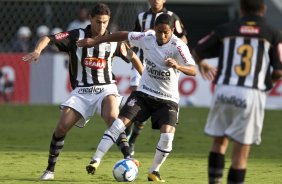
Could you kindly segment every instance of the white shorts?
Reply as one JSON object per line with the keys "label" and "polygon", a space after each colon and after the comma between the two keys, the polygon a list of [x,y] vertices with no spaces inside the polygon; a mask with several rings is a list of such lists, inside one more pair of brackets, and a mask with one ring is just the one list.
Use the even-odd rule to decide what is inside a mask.
{"label": "white shorts", "polygon": [[140,83],[141,76],[138,72],[133,66],[131,69],[130,82],[130,86],[139,86],[139,81]]}
{"label": "white shorts", "polygon": [[119,104],[122,98],[119,94],[118,91],[116,84],[109,84],[105,85],[101,85],[88,87],[78,87],[74,89],[71,93],[70,97],[64,102],[60,105],[61,109],[65,107],[70,107],[74,109],[81,114],[83,118],[81,118],[75,125],[81,128],[85,126],[86,124],[94,114],[95,113],[99,115],[101,115],[102,102],[104,98],[105,97],[109,95],[113,95],[117,96],[118,104]]}
{"label": "white shorts", "polygon": [[205,133],[211,136],[227,136],[236,141],[243,144],[260,144],[261,140],[261,134],[263,125],[265,102],[266,104],[266,96],[265,92],[254,89],[232,86],[222,85],[218,85],[216,88],[212,103],[205,128]]}

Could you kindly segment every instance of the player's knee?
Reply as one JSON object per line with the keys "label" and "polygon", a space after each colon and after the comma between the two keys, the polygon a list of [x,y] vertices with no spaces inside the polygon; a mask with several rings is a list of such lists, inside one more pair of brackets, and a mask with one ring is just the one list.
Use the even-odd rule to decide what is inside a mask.
{"label": "player's knee", "polygon": [[174,134],[172,133],[161,133],[160,139],[158,144],[158,148],[164,151],[168,152],[172,151],[172,143],[174,138]]}
{"label": "player's knee", "polygon": [[55,129],[54,134],[55,132],[56,137],[62,137],[66,135],[69,129],[68,127],[63,124],[59,123]]}

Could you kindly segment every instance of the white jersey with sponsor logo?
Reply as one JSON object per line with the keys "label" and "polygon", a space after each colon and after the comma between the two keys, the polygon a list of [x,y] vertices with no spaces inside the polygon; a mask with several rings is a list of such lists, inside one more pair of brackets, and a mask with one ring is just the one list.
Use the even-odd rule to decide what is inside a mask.
{"label": "white jersey with sponsor logo", "polygon": [[188,47],[182,40],[173,35],[169,42],[161,46],[157,45],[155,33],[154,31],[148,31],[146,32],[129,32],[128,39],[132,45],[136,46],[143,49],[144,55],[144,60],[146,63],[146,67],[144,71],[139,85],[137,90],[161,99],[173,101],[177,103],[179,102],[178,82],[180,71],[176,69],[169,67],[165,66],[165,60],[168,58],[172,58],[176,60],[179,64],[184,65],[195,65],[195,62],[192,57]]}

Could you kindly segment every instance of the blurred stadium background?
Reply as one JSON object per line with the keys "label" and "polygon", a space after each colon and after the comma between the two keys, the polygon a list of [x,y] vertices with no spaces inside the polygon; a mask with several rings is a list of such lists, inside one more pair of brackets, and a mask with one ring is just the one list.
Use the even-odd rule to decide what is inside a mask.
{"label": "blurred stadium background", "polygon": [[[32,48],[38,38],[37,33],[39,27],[49,29],[50,33],[55,28],[60,28],[61,31],[66,31],[69,23],[73,20],[77,18],[77,9],[82,6],[86,7],[90,10],[98,2],[103,2],[108,4],[112,11],[112,16],[110,26],[110,30],[114,31],[121,30],[133,30],[135,19],[138,13],[148,9],[149,5],[147,0],[106,0],[108,1],[85,0],[78,1],[68,0],[0,0],[0,14],[1,20],[0,25],[1,29],[0,34],[0,103],[43,104],[57,104],[63,101],[67,96],[71,90],[68,83],[67,60],[66,56],[61,54],[54,54],[54,52],[49,50],[43,54],[39,64],[35,65],[30,65],[20,61],[22,56]],[[211,30],[215,26],[228,21],[238,18],[239,14],[238,9],[238,0],[167,0],[166,6],[168,10],[174,11],[182,20],[187,32],[189,42],[188,44],[191,50],[197,41]],[[202,80],[200,76],[193,78],[182,76],[180,82],[179,88],[182,99],[180,105],[209,106],[212,92],[212,87],[210,83]],[[282,0],[266,0],[268,7],[268,11],[266,18],[272,26],[282,30],[281,18],[282,16]],[[121,94],[125,96],[129,95],[129,72],[130,66],[117,61],[118,65],[114,68]],[[282,108],[282,83],[280,80],[269,94],[267,105],[268,108]],[[19,51],[13,48],[20,32],[27,35],[31,35],[30,42],[32,46],[23,51]]]}

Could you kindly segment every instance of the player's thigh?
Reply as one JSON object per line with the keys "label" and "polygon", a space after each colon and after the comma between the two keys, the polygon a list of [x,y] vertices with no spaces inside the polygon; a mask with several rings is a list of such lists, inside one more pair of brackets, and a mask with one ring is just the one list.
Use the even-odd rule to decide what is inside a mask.
{"label": "player's thigh", "polygon": [[140,96],[140,92],[136,91],[135,91],[131,93],[126,102],[120,111],[120,112],[119,116],[124,117],[130,120],[130,122],[134,122],[139,121],[137,122],[142,122],[146,120],[150,117],[151,113],[151,108],[146,101],[149,99],[145,99],[141,94]]}
{"label": "player's thigh", "polygon": [[65,135],[72,127],[76,122],[82,118],[83,118],[81,114],[72,108],[70,107],[64,107],[62,110],[60,118],[58,123],[55,129],[55,132],[57,136],[60,134]]}
{"label": "player's thigh", "polygon": [[177,103],[169,101],[158,101],[154,102],[159,104],[158,105],[154,110],[151,117],[152,124],[152,128],[155,129],[159,129],[164,125],[168,125],[173,127],[177,127],[176,126],[178,122],[179,108]]}
{"label": "player's thigh", "polygon": [[117,119],[119,111],[119,107],[117,99],[118,98],[114,95],[109,95],[105,97],[104,98],[102,102],[102,106],[101,115],[104,120],[107,124],[109,127],[115,119]]}
{"label": "player's thigh", "polygon": [[[62,110],[66,108],[70,108],[74,110],[81,115],[81,118],[77,120],[76,125],[77,126],[81,128],[84,127],[89,120],[93,113],[89,111],[89,108],[91,104],[91,99],[92,99],[90,94],[81,94],[80,95],[79,90],[83,88],[77,87],[76,89],[71,92],[71,94],[68,99],[67,99],[60,105],[60,109]],[[61,121],[63,121],[62,119]],[[68,120],[67,121],[68,123]]]}

